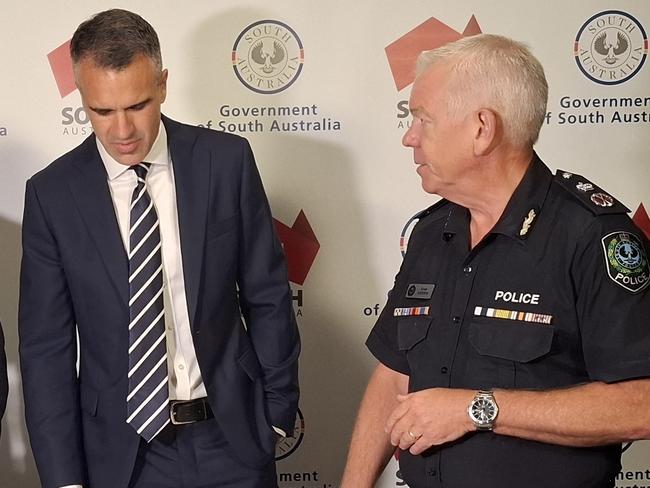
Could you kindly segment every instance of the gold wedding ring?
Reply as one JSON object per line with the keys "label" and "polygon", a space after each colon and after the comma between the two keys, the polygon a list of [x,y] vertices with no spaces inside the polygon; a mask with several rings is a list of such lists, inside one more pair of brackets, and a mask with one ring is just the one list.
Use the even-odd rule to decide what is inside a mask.
{"label": "gold wedding ring", "polygon": [[414,435],[409,429],[408,434],[412,439],[417,440],[421,437],[421,435],[417,435],[416,437],[415,433]]}

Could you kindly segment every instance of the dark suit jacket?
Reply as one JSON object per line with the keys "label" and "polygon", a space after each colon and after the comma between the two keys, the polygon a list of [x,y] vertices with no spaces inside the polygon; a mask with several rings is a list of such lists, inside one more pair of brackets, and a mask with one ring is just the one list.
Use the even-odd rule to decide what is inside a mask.
{"label": "dark suit jacket", "polygon": [[4,346],[4,337],[1,324],[0,325],[0,423],[5,411],[8,395],[8,390],[7,367],[5,351]]}
{"label": "dark suit jacket", "polygon": [[[140,437],[125,423],[128,356],[128,263],[108,187],[105,169],[98,153],[93,135],[27,181],[24,217],[19,320],[20,350],[27,422],[32,448],[44,488],[51,488],[82,482],[90,488],[127,487]],[[163,117],[173,162],[184,275],[190,321],[197,358],[212,408],[235,457],[255,468],[272,461],[275,439],[271,424],[292,433],[298,397],[297,362],[300,346],[282,249],[276,236],[268,203],[247,141],[235,135],[183,125]],[[79,375],[76,371],[77,350],[76,330],[79,337]]]}

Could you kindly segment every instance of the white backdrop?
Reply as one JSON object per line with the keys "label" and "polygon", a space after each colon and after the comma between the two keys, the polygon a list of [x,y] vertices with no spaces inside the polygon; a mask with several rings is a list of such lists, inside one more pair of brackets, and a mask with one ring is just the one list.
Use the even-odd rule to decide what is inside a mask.
{"label": "white backdrop", "polygon": [[[296,309],[304,345],[301,363],[303,437],[293,452],[277,463],[282,487],[331,488],[338,486],[357,406],[374,361],[363,345],[400,264],[399,239],[402,226],[412,214],[436,201],[421,190],[410,153],[399,142],[408,122],[401,107],[409,95],[408,73],[400,70],[395,80],[390,65],[410,64],[409,45],[432,44],[461,34],[474,15],[470,28],[506,35],[527,42],[545,67],[550,87],[549,116],[536,149],[549,166],[582,174],[614,194],[634,212],[643,204],[650,206],[648,146],[650,74],[640,26],[650,30],[650,3],[644,0],[570,2],[521,0],[445,2],[437,0],[304,2],[280,0],[271,3],[252,0],[198,0],[188,3],[148,0],[108,3],[95,0],[76,2],[56,0],[48,2],[3,2],[0,8],[0,58],[3,62],[0,107],[0,316],[7,339],[11,391],[0,443],[0,487],[39,487],[25,432],[17,360],[17,291],[24,182],[32,174],[80,142],[90,132],[77,91],[60,94],[47,54],[68,41],[77,25],[93,13],[111,7],[123,7],[142,14],[160,34],[164,63],[170,73],[165,113],[179,121],[238,131],[250,139],[289,256]],[[234,45],[249,25],[262,21],[258,26],[283,27],[287,50],[292,52],[287,80],[302,68],[289,87],[276,93],[260,93],[245,86],[233,70],[233,48],[244,80],[252,68],[245,35]],[[580,70],[573,53],[576,37],[584,24],[579,49],[589,49],[589,36],[610,18],[629,34],[630,68],[614,69],[616,85],[593,80]],[[624,469],[617,484],[620,488],[650,485],[650,443],[635,443],[624,455]],[[392,462],[380,483],[381,487],[402,486]],[[261,115],[263,108],[297,107],[297,115]],[[640,98],[631,107],[611,108],[602,99]],[[637,119],[627,123],[610,120],[616,111]],[[588,71],[593,59],[579,50],[579,58]],[[584,116],[585,123],[569,123],[569,116]],[[587,21],[607,9],[616,12]]]}

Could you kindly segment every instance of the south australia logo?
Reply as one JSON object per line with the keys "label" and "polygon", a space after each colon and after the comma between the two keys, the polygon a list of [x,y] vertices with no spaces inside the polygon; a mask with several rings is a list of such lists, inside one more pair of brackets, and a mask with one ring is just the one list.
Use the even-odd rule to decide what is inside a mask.
{"label": "south australia logo", "polygon": [[578,31],[574,44],[574,56],[579,68],[586,77],[599,84],[612,85],[623,83],[637,74],[644,64],[648,50],[648,41],[646,33],[640,22],[631,15],[625,12],[616,10],[608,10],[596,14],[586,21]]}
{"label": "south australia logo", "polygon": [[263,94],[272,94],[280,92],[286,89],[294,83],[301,73],[304,61],[304,49],[301,41],[296,32],[289,26],[282,22],[274,20],[261,20],[248,26],[240,33],[235,41],[232,52],[232,61],[234,72],[241,83],[252,91]]}

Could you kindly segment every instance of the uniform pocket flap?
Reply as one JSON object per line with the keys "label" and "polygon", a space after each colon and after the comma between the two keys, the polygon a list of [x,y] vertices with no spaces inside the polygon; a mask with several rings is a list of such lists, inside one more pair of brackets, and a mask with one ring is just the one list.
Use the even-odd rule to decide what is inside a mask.
{"label": "uniform pocket flap", "polygon": [[430,316],[415,316],[413,317],[409,317],[399,318],[397,322],[398,346],[400,351],[408,350],[412,348],[417,344],[426,338],[432,319]]}
{"label": "uniform pocket flap", "polygon": [[492,356],[524,363],[538,358],[548,353],[551,348],[554,332],[553,327],[548,325],[531,325],[519,323],[510,323],[494,319],[483,321],[475,321],[470,324],[469,339],[473,346],[481,355]]}

